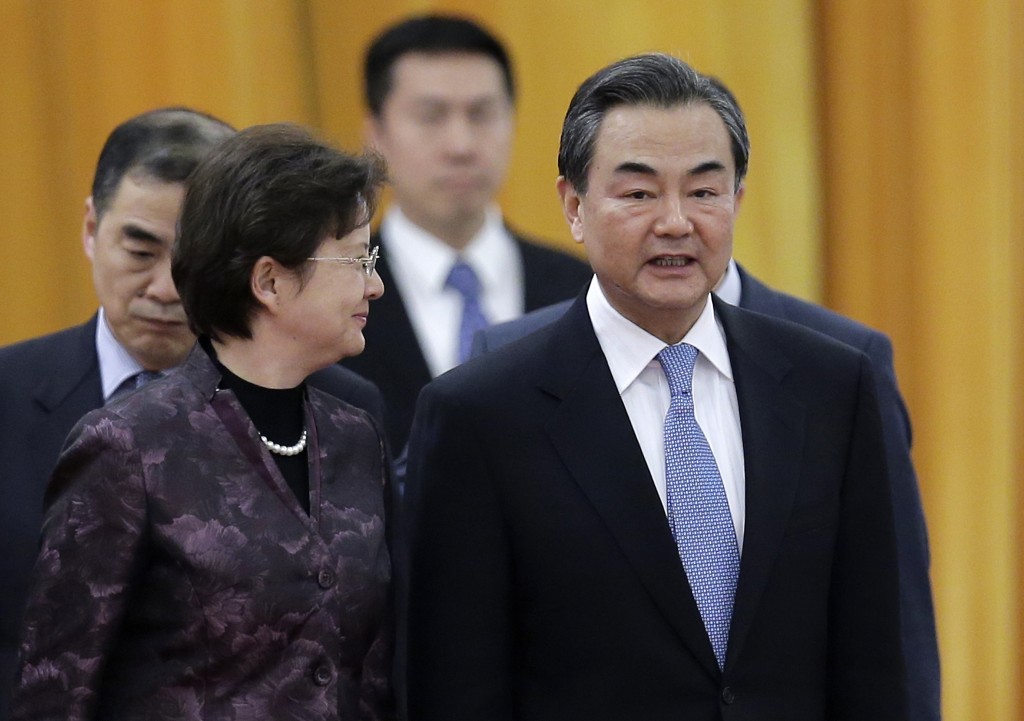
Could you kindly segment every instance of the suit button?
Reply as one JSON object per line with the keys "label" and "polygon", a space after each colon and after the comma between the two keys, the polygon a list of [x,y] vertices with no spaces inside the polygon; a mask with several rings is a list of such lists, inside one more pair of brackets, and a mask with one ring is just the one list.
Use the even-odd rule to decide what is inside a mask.
{"label": "suit button", "polygon": [[722,689],[721,694],[722,701],[727,705],[731,705],[736,701],[737,697],[736,693],[729,687],[727,686]]}
{"label": "suit button", "polygon": [[329,570],[323,570],[318,573],[317,580],[321,588],[328,589],[334,585],[336,579],[334,573]]}
{"label": "suit button", "polygon": [[331,669],[326,665],[319,665],[314,671],[313,677],[316,684],[322,686],[328,685],[331,681],[333,676]]}

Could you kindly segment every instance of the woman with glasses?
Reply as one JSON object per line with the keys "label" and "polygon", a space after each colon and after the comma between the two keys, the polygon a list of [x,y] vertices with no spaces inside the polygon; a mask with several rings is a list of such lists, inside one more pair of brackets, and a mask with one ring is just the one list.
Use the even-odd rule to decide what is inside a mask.
{"label": "woman with glasses", "polygon": [[71,432],[46,495],[46,516],[22,642],[14,718],[111,719],[392,719],[391,670],[390,561],[384,533],[388,466],[381,436],[368,415],[304,383],[308,375],[362,350],[370,303],[383,292],[367,230],[384,172],[376,157],[351,157],[322,143],[294,125],[252,127],[221,143],[190,177],[172,260],[173,277],[199,342],[183,365],[165,377],[88,416]]}

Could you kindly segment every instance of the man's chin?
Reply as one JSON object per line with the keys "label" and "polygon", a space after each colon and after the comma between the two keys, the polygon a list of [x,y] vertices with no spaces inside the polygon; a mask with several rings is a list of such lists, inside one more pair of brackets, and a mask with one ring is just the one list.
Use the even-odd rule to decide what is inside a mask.
{"label": "man's chin", "polygon": [[165,370],[179,365],[183,362],[195,343],[195,338],[190,335],[188,337],[168,338],[148,338],[129,349],[135,359],[148,370]]}

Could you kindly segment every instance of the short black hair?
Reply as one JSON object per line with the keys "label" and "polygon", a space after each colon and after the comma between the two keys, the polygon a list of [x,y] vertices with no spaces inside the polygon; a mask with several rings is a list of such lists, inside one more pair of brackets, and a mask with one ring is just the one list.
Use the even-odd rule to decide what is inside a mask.
{"label": "short black hair", "polygon": [[595,141],[601,124],[608,111],[622,105],[647,105],[664,108],[680,105],[703,103],[712,108],[721,118],[729,134],[736,172],[735,187],[739,189],[747,170],[750,152],[750,143],[743,114],[734,96],[720,80],[700,73],[679,59],[663,53],[653,53],[629,57],[601,69],[581,84],[571,101],[563,123],[558,160],[558,172],[581,194],[586,192],[588,171],[593,158]]}
{"label": "short black hair", "polygon": [[250,290],[251,271],[259,257],[270,256],[305,279],[312,256],[327,234],[340,238],[371,220],[385,175],[383,160],[373,153],[351,156],[314,137],[310,131],[294,124],[275,124],[249,127],[218,145],[197,167],[187,184],[172,255],[172,275],[193,333],[220,341],[223,335],[251,339],[250,321],[260,305]]}
{"label": "short black hair", "polygon": [[503,44],[493,35],[473,20],[456,15],[428,14],[413,17],[385,29],[369,45],[364,60],[364,88],[366,105],[376,118],[381,115],[385,101],[392,88],[392,68],[403,55],[416,52],[429,54],[460,53],[480,54],[493,59],[501,68],[510,102],[515,102],[515,84],[510,58]]}
{"label": "short black hair", "polygon": [[211,115],[190,108],[178,106],[156,109],[131,118],[117,126],[107,138],[99,156],[91,190],[93,203],[98,219],[106,211],[124,176],[135,173],[167,183],[184,182],[200,161],[217,143],[235,133],[235,129],[225,122]]}

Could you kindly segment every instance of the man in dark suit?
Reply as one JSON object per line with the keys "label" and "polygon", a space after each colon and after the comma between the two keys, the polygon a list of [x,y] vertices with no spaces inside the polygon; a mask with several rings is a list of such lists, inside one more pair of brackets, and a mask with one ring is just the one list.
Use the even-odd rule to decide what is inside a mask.
{"label": "man in dark suit", "polygon": [[[914,721],[937,721],[941,718],[940,667],[929,571],[930,559],[925,518],[911,455],[911,427],[909,415],[896,381],[891,342],[884,334],[827,309],[768,287],[735,262],[731,262],[725,276],[715,289],[716,296],[733,305],[797,323],[832,337],[865,353],[872,361],[886,444],[898,554],[902,635],[910,717]],[[535,311],[517,319],[483,329],[474,338],[473,357],[498,349],[555,321],[572,305],[567,301]]]}
{"label": "man in dark suit", "polygon": [[393,451],[401,450],[407,438],[417,394],[429,380],[466,359],[473,330],[487,323],[508,320],[531,310],[575,296],[591,276],[588,267],[575,257],[549,249],[508,229],[495,202],[508,165],[514,126],[514,84],[510,59],[500,41],[476,23],[459,17],[430,15],[408,19],[383,31],[367,49],[364,72],[370,143],[387,159],[394,200],[372,242],[381,246],[377,268],[387,290],[374,307],[374,322],[367,327],[365,353],[344,361],[345,365],[376,383],[384,395],[388,412],[388,434]]}
{"label": "man in dark suit", "polygon": [[710,295],[728,265],[750,144],[740,111],[716,83],[668,55],[630,57],[601,70],[581,85],[566,114],[559,156],[559,193],[573,236],[586,247],[596,278],[560,320],[494,354],[472,361],[427,385],[420,397],[410,441],[407,492],[411,556],[406,619],[409,719],[636,719],[843,721],[907,718],[894,531],[884,442],[870,361],[862,352],[801,326],[729,306]]}
{"label": "man in dark suit", "polygon": [[[100,310],[85,324],[0,349],[0,549],[0,575],[5,581],[0,598],[0,721],[7,721],[23,607],[29,578],[37,552],[45,486],[67,435],[80,417],[133,386],[141,371],[160,372],[180,364],[195,344],[170,275],[170,252],[187,175],[217,142],[235,133],[231,127],[216,118],[185,108],[166,108],[145,113],[120,124],[107,139],[99,159],[83,223],[83,245],[91,261]],[[383,400],[371,383],[338,366],[311,376],[311,382],[353,405],[368,410],[382,424]]]}

